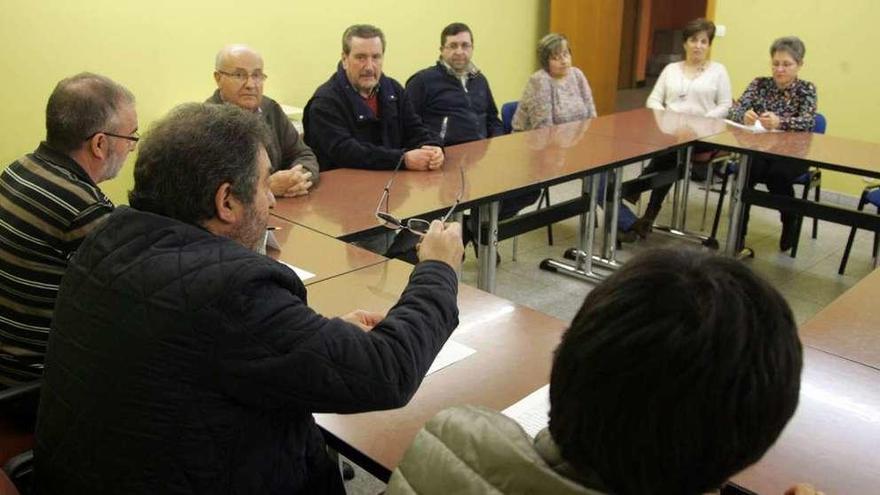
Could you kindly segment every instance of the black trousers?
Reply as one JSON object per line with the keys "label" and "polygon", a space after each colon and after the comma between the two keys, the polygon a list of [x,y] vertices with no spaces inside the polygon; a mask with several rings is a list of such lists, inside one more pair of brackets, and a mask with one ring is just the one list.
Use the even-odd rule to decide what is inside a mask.
{"label": "black trousers", "polygon": [[[677,151],[673,151],[656,157],[650,161],[649,165],[644,170],[641,175],[643,176],[651,173],[670,170],[674,169],[677,165]],[[671,183],[666,185],[660,186],[652,190],[648,206],[650,209],[659,210],[664,200],[673,184]],[[713,147],[701,144],[694,144],[692,154],[701,153],[716,150]]]}
{"label": "black trousers", "polygon": [[[756,156],[750,162],[750,172],[747,187],[753,189],[757,183],[765,183],[770,194],[782,196],[794,197],[794,181],[808,171],[809,165],[801,161],[779,157]],[[750,213],[750,205],[744,209],[740,244],[742,248],[747,229]],[[790,227],[797,217],[794,213],[786,212],[780,212],[783,228]]]}

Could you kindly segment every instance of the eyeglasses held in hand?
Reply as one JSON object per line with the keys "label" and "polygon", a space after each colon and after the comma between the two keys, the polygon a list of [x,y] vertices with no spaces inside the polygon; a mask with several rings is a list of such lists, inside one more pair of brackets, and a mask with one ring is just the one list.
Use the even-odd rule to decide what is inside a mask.
{"label": "eyeglasses held in hand", "polygon": [[[418,218],[410,218],[404,222],[388,212],[388,202],[390,194],[390,188],[399,170],[404,162],[404,156],[402,155],[384,188],[383,193],[377,206],[375,214],[381,225],[394,230],[407,230],[419,236],[426,235],[430,227],[431,222],[427,220]],[[460,188],[456,200],[447,212],[440,220],[445,223],[449,220],[462,199],[464,188],[464,171],[463,164],[459,165],[460,177]]]}

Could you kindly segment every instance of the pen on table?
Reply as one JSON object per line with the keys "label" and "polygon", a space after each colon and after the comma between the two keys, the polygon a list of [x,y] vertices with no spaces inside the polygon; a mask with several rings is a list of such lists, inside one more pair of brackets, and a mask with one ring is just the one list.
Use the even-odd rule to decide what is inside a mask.
{"label": "pen on table", "polygon": [[275,226],[269,226],[265,229],[268,231],[272,231],[281,230],[282,228],[283,227]]}

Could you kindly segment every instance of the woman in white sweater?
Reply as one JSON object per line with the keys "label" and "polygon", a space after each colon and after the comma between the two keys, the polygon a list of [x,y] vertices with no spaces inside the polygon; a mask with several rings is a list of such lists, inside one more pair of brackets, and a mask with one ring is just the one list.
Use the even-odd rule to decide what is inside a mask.
{"label": "woman in white sweater", "polygon": [[[683,28],[683,41],[686,57],[684,61],[669,64],[664,68],[647,101],[648,108],[716,118],[725,118],[732,104],[730,80],[726,70],[722,64],[709,60],[710,49],[715,33],[715,24],[701,17],[690,22]],[[662,206],[663,201],[672,184],[656,188],[652,193],[648,206],[643,216],[633,225],[633,229],[643,237],[650,231],[654,221]],[[656,157],[645,170],[645,174],[674,168],[677,163],[677,152]],[[712,150],[697,145],[694,148],[694,154]]]}

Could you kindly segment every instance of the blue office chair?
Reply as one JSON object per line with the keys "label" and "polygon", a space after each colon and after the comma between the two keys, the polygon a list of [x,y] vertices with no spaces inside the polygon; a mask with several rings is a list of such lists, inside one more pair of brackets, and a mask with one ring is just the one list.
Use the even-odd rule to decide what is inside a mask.
{"label": "blue office chair", "polygon": [[[871,185],[864,189],[859,202],[858,209],[861,212],[868,203],[877,208],[877,213],[880,214],[880,185]],[[849,256],[854,240],[857,228],[852,227],[850,232],[845,250],[841,262],[838,273],[844,275]],[[880,232],[875,232],[873,245],[872,256],[876,258],[878,254],[878,244],[880,244]]]}
{"label": "blue office chair", "polygon": [[503,129],[506,135],[512,133],[512,120],[515,113],[518,107],[518,101],[511,101],[503,104],[501,108],[501,117]]}
{"label": "blue office chair", "polygon": [[[502,126],[505,134],[509,134],[513,131],[512,126],[512,119],[518,107],[518,101],[511,101],[503,104],[501,108],[501,114]],[[550,197],[549,188],[545,187],[541,192],[541,194],[538,200],[538,208],[546,207],[550,207]],[[552,225],[547,225],[548,244],[552,246],[553,244],[553,238]],[[514,244],[514,253],[516,251],[516,245]],[[517,242],[514,237],[514,243]]]}

